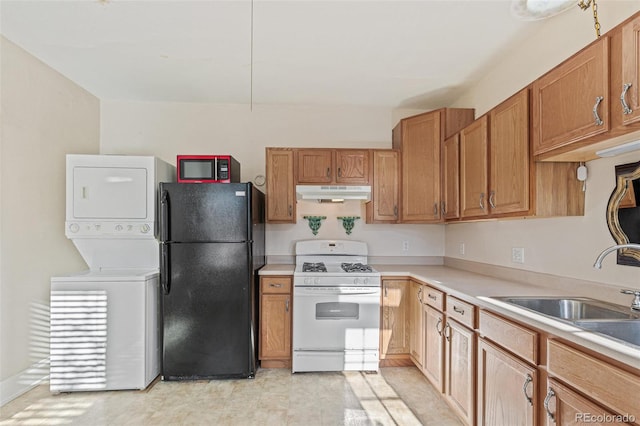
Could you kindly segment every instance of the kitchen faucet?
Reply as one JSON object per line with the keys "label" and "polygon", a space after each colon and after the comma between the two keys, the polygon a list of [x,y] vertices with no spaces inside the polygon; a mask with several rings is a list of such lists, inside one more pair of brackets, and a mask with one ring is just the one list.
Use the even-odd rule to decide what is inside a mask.
{"label": "kitchen faucet", "polygon": [[[628,248],[636,249],[640,250],[640,244],[630,243],[615,245],[604,250],[600,253],[596,260],[594,264],[594,268],[601,269],[603,259],[610,253],[619,249]],[[634,295],[634,299],[630,309],[640,311],[640,291],[636,290],[629,290],[623,289],[620,293]]]}

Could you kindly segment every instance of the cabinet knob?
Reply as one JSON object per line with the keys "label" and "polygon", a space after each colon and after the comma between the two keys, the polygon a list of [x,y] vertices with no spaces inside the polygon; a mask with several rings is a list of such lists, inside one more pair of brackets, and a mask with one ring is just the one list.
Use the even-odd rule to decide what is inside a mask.
{"label": "cabinet knob", "polygon": [[593,108],[593,112],[595,123],[596,126],[600,126],[604,124],[603,120],[600,117],[598,113],[598,109],[601,102],[603,101],[604,97],[600,96],[599,96],[597,97],[596,98],[596,102]]}
{"label": "cabinet knob", "polygon": [[555,396],[555,391],[554,393],[553,389],[549,388],[546,396],[543,403],[546,412],[548,417],[551,421],[555,423],[555,418],[554,414],[550,411],[549,407],[549,403],[551,399]]}
{"label": "cabinet knob", "polygon": [[623,114],[626,115],[631,114],[633,111],[629,106],[626,101],[626,95],[629,89],[632,85],[632,83],[625,83],[624,85],[623,83],[623,88],[622,92],[620,96],[620,101],[622,105],[623,110]]}
{"label": "cabinet knob", "polygon": [[533,382],[533,379],[530,374],[527,374],[526,377],[525,381],[523,385],[523,392],[527,401],[530,406],[533,406],[533,402],[531,397],[528,395],[527,390],[529,384]]}

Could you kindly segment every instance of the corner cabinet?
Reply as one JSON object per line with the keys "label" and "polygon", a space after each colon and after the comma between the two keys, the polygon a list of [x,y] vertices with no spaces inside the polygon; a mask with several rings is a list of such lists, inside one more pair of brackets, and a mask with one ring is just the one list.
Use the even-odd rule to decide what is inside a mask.
{"label": "corner cabinet", "polygon": [[294,174],[294,152],[292,149],[280,148],[266,148],[266,173],[267,177],[266,181],[266,220],[270,223],[295,223],[296,219],[296,200]]}
{"label": "corner cabinet", "polygon": [[397,223],[399,216],[399,184],[400,174],[399,153],[395,150],[372,150],[373,162],[373,174],[372,197],[371,202],[366,204],[366,217],[367,223]]}
{"label": "corner cabinet", "polygon": [[260,315],[259,359],[263,368],[291,368],[291,360],[292,294],[292,276],[262,276],[260,280],[260,303],[259,307]]}
{"label": "corner cabinet", "polygon": [[474,109],[452,109],[446,108],[403,119],[394,130],[393,139],[393,147],[401,151],[401,197],[400,222],[405,223],[433,223],[442,221],[441,208],[441,145],[445,139],[454,134],[473,120],[474,114]]}

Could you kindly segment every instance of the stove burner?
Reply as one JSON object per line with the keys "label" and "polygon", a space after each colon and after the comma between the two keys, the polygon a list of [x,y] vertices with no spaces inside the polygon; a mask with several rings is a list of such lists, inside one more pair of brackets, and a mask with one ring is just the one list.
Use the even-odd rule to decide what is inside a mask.
{"label": "stove burner", "polygon": [[373,272],[373,270],[371,266],[365,264],[359,263],[342,263],[341,266],[344,271],[348,273],[356,272],[360,272],[360,273],[364,272],[368,273],[369,272]]}
{"label": "stove burner", "polygon": [[305,272],[327,272],[327,269],[323,262],[312,263],[310,262],[304,262],[303,265],[302,271]]}

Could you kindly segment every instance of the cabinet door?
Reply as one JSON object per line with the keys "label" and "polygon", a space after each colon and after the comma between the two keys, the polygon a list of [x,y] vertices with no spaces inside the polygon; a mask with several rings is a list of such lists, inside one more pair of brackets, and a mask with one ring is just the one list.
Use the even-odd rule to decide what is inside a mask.
{"label": "cabinet door", "polygon": [[533,426],[537,425],[535,417],[538,411],[536,394],[537,390],[537,370],[514,357],[498,347],[480,338],[478,350],[478,407],[477,425],[482,426],[508,426],[512,425]]}
{"label": "cabinet door", "polygon": [[284,149],[273,149],[267,148],[267,160],[266,164],[267,184],[266,207],[267,205],[267,221],[273,223],[295,223],[295,212],[296,204],[294,174],[294,154],[292,150]]}
{"label": "cabinet door", "polygon": [[336,177],[335,181],[338,183],[353,184],[369,184],[370,180],[370,172],[369,168],[370,162],[368,150],[335,150],[336,162],[336,168],[335,173]]}
{"label": "cabinet door", "polygon": [[[620,88],[624,100],[629,108],[623,112],[623,124],[629,124],[640,120],[640,16],[622,26],[622,81],[623,87]],[[614,91],[612,95],[618,93]]]}
{"label": "cabinet door", "polygon": [[333,151],[321,149],[310,149],[306,150],[297,150],[297,182],[303,184],[320,184],[333,182]]}
{"label": "cabinet door", "polygon": [[550,151],[608,131],[610,126],[609,113],[609,37],[604,36],[534,82],[532,94],[533,98],[533,147],[534,155],[544,154]]}
{"label": "cabinet door", "polygon": [[441,111],[429,113],[402,120],[402,199],[401,222],[427,223],[440,221],[440,155],[441,133]]}
{"label": "cabinet door", "polygon": [[459,134],[456,134],[444,141],[443,148],[443,181],[442,213],[445,219],[454,219],[459,218],[459,194],[460,190],[459,181]]}
{"label": "cabinet door", "polygon": [[291,294],[264,294],[261,296],[260,315],[260,359],[287,359],[291,357]]}
{"label": "cabinet door", "polygon": [[411,280],[410,285],[409,303],[410,305],[410,333],[409,338],[410,356],[418,368],[422,368],[423,362],[424,341],[423,318],[422,287],[424,286]]}
{"label": "cabinet door", "polygon": [[447,319],[444,333],[446,341],[445,362],[445,395],[451,406],[467,424],[473,424],[475,413],[475,337],[475,333],[454,321]]}
{"label": "cabinet door", "polygon": [[493,109],[490,114],[490,150],[489,163],[490,167],[489,180],[489,206],[492,214],[501,214],[522,212],[526,213],[529,209],[530,188],[529,159],[529,91],[525,89]]}
{"label": "cabinet door", "polygon": [[545,424],[549,426],[590,425],[603,425],[620,424],[609,419],[616,419],[615,415],[611,412],[602,408],[576,392],[569,388],[552,379],[549,379],[544,406],[547,415]]}
{"label": "cabinet door", "polygon": [[481,117],[465,128],[460,133],[460,182],[461,188],[460,193],[461,213],[461,217],[487,216],[489,212],[488,203],[488,196],[487,192],[488,184],[487,162],[488,154],[488,119],[486,115]]}
{"label": "cabinet door", "polygon": [[373,150],[373,193],[371,202],[367,204],[367,211],[372,210],[367,215],[369,220],[373,222],[388,222],[392,223],[398,221],[399,191],[399,156],[397,151],[387,150]]}
{"label": "cabinet door", "polygon": [[439,392],[444,392],[444,338],[443,334],[444,326],[444,314],[430,306],[425,304],[424,307],[424,323],[425,341],[423,373]]}
{"label": "cabinet door", "polygon": [[382,316],[381,321],[382,325],[381,336],[381,359],[385,359],[386,355],[401,354],[405,354],[409,353],[409,331],[408,327],[409,321],[409,308],[408,304],[409,288],[409,282],[404,280],[383,280],[382,303]]}

